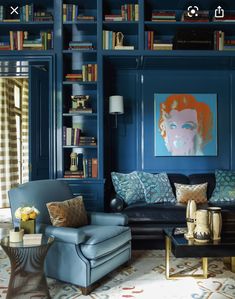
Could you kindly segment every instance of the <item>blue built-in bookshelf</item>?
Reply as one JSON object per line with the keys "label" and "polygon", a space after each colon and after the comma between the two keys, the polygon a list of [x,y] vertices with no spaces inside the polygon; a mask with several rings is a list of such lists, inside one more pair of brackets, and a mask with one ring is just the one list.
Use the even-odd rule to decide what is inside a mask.
{"label": "blue built-in bookshelf", "polygon": [[[75,195],[83,194],[88,209],[104,210],[104,180],[110,177],[111,170],[128,172],[135,169],[153,171],[159,166],[159,170],[168,165],[166,159],[154,158],[152,144],[153,122],[146,118],[147,104],[152,98],[153,91],[166,92],[181,92],[183,82],[188,82],[188,92],[212,92],[205,86],[207,77],[202,75],[204,83],[194,76],[199,73],[207,71],[210,76],[214,75],[213,70],[223,70],[230,75],[230,90],[230,96],[234,95],[235,35],[235,2],[230,0],[222,2],[228,18],[223,21],[213,18],[215,4],[213,0],[196,1],[194,5],[198,5],[200,21],[187,19],[186,11],[189,5],[187,0],[163,0],[159,1],[151,0],[45,0],[0,0],[0,7],[6,7],[12,4],[20,6],[22,14],[19,20],[10,20],[0,12],[0,55],[48,56],[54,59],[55,100],[56,106],[54,126],[56,137],[56,161],[54,177],[68,182]],[[186,30],[194,30],[210,31],[213,41],[210,49],[183,49],[175,44],[179,32]],[[108,97],[114,94],[124,95],[125,114],[119,117],[119,125],[117,129],[113,128],[112,118],[108,115]],[[77,154],[78,170],[70,173],[71,156],[72,152]],[[191,83],[190,78],[197,80],[197,87]],[[174,73],[182,79],[171,79]],[[38,12],[34,19],[32,12]],[[224,76],[220,82],[227,81]],[[208,86],[213,85],[208,80]],[[148,142],[150,147],[146,150]],[[219,162],[214,164],[219,166]]]}

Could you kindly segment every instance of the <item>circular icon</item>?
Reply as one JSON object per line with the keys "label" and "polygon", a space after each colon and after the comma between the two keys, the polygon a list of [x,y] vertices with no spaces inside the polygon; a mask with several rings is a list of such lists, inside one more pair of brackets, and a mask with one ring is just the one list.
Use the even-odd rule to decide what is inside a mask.
{"label": "circular icon", "polygon": [[199,7],[197,6],[189,6],[187,9],[188,18],[189,17],[197,17],[198,15]]}

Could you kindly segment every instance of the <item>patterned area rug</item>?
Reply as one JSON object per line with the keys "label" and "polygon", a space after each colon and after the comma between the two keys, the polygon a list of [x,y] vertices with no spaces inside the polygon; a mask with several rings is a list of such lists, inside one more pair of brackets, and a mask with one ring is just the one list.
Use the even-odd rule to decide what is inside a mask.
{"label": "patterned area rug", "polygon": [[[48,279],[48,283],[51,296],[54,299],[73,299],[77,298],[82,299],[122,299],[126,298],[137,299],[187,299],[191,298],[196,299],[235,299],[235,273],[231,272],[221,259],[209,259],[209,278],[205,280],[203,279],[198,280],[191,278],[187,278],[175,280],[165,280],[164,251],[134,251],[132,261],[130,266],[125,268],[121,268],[108,276],[102,281],[99,287],[88,296],[83,296],[78,288],[72,285],[59,282],[52,279]],[[171,263],[171,272],[184,272],[189,270],[192,273],[199,273],[201,270],[200,266],[201,264],[199,259],[177,259],[172,256]],[[10,270],[9,260],[4,253],[0,249],[0,298],[6,298],[6,294]]]}

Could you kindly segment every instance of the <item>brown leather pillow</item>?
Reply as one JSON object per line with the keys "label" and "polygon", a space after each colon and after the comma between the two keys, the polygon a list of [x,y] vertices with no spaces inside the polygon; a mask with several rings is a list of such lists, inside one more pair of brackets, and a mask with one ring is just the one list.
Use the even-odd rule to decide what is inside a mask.
{"label": "brown leather pillow", "polygon": [[78,196],[74,198],[61,202],[51,202],[46,204],[50,217],[53,226],[62,227],[78,227],[89,224],[88,223],[87,215],[84,204],[82,196]]}

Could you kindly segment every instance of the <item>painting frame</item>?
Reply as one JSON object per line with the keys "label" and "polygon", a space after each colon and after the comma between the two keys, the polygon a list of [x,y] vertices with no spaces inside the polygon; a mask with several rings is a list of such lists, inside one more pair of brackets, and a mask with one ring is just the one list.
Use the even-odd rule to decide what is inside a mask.
{"label": "painting frame", "polygon": [[154,95],[154,156],[159,157],[163,157],[178,156],[182,157],[191,156],[217,156],[217,93],[155,93]]}

